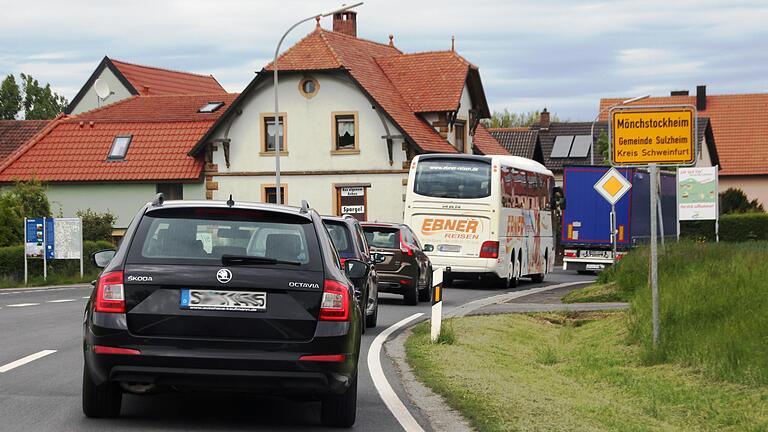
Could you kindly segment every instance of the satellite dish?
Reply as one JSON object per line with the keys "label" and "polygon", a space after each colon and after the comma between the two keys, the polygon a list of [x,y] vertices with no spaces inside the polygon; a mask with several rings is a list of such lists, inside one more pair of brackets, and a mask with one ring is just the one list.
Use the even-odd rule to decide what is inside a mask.
{"label": "satellite dish", "polygon": [[105,100],[112,94],[108,84],[104,81],[100,79],[96,79],[94,83],[94,88],[96,93],[101,100]]}

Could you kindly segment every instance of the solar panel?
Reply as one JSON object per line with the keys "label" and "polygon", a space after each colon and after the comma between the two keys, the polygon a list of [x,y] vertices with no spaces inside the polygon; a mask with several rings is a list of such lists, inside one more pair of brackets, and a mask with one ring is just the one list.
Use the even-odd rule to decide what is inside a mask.
{"label": "solar panel", "polygon": [[589,154],[592,137],[588,135],[582,135],[580,136],[575,136],[570,152],[570,158],[586,158]]}
{"label": "solar panel", "polygon": [[567,136],[557,136],[555,140],[554,145],[550,157],[553,158],[568,158],[571,146],[574,136],[569,135]]}

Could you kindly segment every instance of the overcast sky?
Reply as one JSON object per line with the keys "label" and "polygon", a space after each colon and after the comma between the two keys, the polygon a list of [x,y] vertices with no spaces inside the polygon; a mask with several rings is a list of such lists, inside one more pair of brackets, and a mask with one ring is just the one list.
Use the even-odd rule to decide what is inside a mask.
{"label": "overcast sky", "polygon": [[[697,84],[707,84],[709,94],[768,92],[768,1],[652,0],[612,1],[390,0],[368,0],[358,10],[358,36],[384,42],[394,33],[396,46],[405,52],[450,49],[451,35],[455,35],[457,51],[479,67],[491,110],[530,111],[545,107],[567,120],[590,120],[595,116],[600,96],[667,95],[670,90],[685,89],[694,91]],[[0,31],[0,74],[28,72],[71,100],[104,55],[124,61],[215,75],[228,91],[239,92],[270,57],[281,34],[298,19],[339,6],[342,2],[286,0],[213,0],[49,1],[3,2]],[[313,21],[294,30],[285,47],[313,29]],[[330,18],[325,18],[322,26],[331,28]]]}

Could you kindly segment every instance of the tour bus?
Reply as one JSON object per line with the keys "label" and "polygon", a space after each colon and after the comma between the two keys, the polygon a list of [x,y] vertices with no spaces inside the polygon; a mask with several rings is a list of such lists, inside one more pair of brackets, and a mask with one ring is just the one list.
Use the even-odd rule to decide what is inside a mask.
{"label": "tour bus", "polygon": [[404,220],[417,234],[434,267],[444,268],[444,285],[450,285],[454,279],[474,279],[482,277],[504,287],[516,286],[521,277],[529,277],[535,282],[540,282],[553,267],[555,258],[551,204],[554,179],[552,172],[536,161],[514,156],[486,156],[439,154],[415,156],[410,168]]}

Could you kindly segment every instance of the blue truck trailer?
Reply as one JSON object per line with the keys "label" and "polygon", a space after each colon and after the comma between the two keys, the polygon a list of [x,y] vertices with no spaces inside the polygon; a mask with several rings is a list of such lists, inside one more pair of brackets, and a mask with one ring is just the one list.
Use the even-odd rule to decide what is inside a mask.
{"label": "blue truck trailer", "polygon": [[[565,208],[562,213],[560,242],[563,249],[563,270],[600,271],[611,265],[613,260],[610,217],[611,205],[594,188],[594,184],[611,168],[606,166],[565,166],[563,174],[563,192],[565,200]],[[650,240],[650,176],[646,170],[634,168],[616,168],[633,186],[616,204],[617,232],[617,261],[635,245],[646,243]],[[665,237],[673,238],[677,237],[676,208],[676,181],[675,174],[671,172],[661,172],[660,200],[662,208],[664,233]]]}

